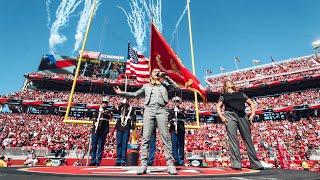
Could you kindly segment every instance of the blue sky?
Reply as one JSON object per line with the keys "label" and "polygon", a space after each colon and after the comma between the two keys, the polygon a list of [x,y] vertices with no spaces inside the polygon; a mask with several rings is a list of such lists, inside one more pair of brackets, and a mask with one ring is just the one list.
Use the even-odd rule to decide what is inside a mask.
{"label": "blue sky", "polygon": [[[219,73],[219,67],[223,66],[227,71],[235,70],[233,56],[238,56],[241,60],[239,68],[251,67],[253,59],[259,59],[264,63],[269,63],[271,55],[276,61],[306,55],[313,53],[311,42],[320,38],[320,27],[318,11],[320,1],[316,0],[262,0],[258,1],[254,0],[191,0],[191,13],[197,77],[204,83],[205,69],[212,69],[215,74]],[[0,44],[1,60],[0,83],[0,94],[5,94],[19,90],[22,86],[24,80],[23,75],[28,72],[36,71],[42,55],[49,52],[48,40],[50,35],[47,26],[47,16],[45,0],[34,0],[30,1],[16,0],[2,1],[0,8]],[[101,0],[102,3],[97,12],[88,38],[87,49],[100,51],[104,53],[126,56],[128,39],[134,44],[135,40],[130,31],[124,15],[120,9],[115,6],[119,5],[128,10],[129,6],[127,0]],[[175,25],[186,4],[186,0],[162,0],[162,12],[163,34],[169,42]],[[180,24],[177,37],[172,45],[186,66],[191,70],[191,63],[187,16],[184,17]],[[72,55],[72,50],[75,42],[74,36],[82,5],[72,15],[67,26],[60,31],[69,39],[62,45],[57,47],[56,54],[67,55]],[[55,12],[60,2],[56,0],[51,0],[50,10],[51,24],[55,17]],[[100,35],[105,17],[107,21],[103,34]],[[147,37],[146,49],[149,49],[149,37]],[[100,37],[102,42],[99,50]],[[145,53],[148,57],[149,50]]]}

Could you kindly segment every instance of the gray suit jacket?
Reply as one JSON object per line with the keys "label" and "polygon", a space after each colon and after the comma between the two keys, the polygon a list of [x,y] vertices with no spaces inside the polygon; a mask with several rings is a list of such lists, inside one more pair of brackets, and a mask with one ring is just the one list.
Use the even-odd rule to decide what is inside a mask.
{"label": "gray suit jacket", "polygon": [[[136,97],[141,95],[144,93],[145,98],[144,103],[144,105],[147,105],[149,103],[151,95],[151,92],[153,85],[149,84],[151,83],[147,83],[143,85],[142,88],[141,88],[135,92],[122,92],[118,95],[121,95],[129,97]],[[168,93],[166,88],[174,89],[178,86],[170,79],[168,80],[172,83],[171,84],[167,81],[164,81],[160,86],[160,90],[161,96],[163,99],[163,101],[159,101],[160,105],[161,105],[165,106],[168,102]],[[161,103],[163,102],[164,104]]]}

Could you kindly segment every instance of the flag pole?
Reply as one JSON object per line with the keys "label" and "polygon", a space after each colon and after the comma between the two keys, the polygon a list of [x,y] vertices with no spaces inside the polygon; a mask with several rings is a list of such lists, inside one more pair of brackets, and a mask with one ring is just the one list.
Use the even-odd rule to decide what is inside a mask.
{"label": "flag pole", "polygon": [[237,71],[239,70],[238,65],[238,63],[236,59],[235,60],[234,59]]}
{"label": "flag pole", "polygon": [[[128,81],[127,74],[125,71],[125,90],[123,91],[127,92],[127,85]],[[129,40],[128,42],[128,55],[129,53]],[[127,63],[128,63],[128,62],[127,61]]]}
{"label": "flag pole", "polygon": [[82,45],[82,47],[80,53],[76,70],[74,77],[74,78],[68,103],[65,116],[64,118],[64,122],[66,122],[68,119],[71,106],[71,105],[73,98],[75,90],[76,82],[77,82],[77,78],[79,74],[80,67],[83,55],[83,53],[86,42],[92,19],[96,5],[96,0],[94,0],[93,6],[91,10],[89,21],[88,20],[85,36]]}
{"label": "flag pole", "polygon": [[127,87],[128,81],[127,74],[125,74],[125,92],[127,92]]}
{"label": "flag pole", "polygon": [[151,75],[151,69],[152,71],[151,66],[151,55],[152,51],[151,53],[152,39],[152,31],[153,17],[153,12],[152,14],[152,18],[150,24],[150,48],[149,57],[149,61],[148,66],[149,64],[149,71]]}
{"label": "flag pole", "polygon": [[[196,76],[195,70],[194,53],[193,49],[192,32],[191,22],[190,7],[190,0],[185,0],[187,1],[188,17],[189,32],[190,42],[191,57],[192,61],[192,71],[194,76]],[[199,110],[198,101],[197,92],[194,92],[195,104],[196,119],[196,123],[197,123],[196,125],[199,129],[200,127],[199,114]]]}

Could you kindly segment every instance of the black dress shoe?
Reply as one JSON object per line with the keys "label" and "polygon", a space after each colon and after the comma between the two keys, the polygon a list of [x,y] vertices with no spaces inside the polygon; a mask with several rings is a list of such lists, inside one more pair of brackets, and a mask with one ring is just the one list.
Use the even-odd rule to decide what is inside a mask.
{"label": "black dress shoe", "polygon": [[92,162],[88,165],[91,166],[96,166],[96,163]]}
{"label": "black dress shoe", "polygon": [[239,168],[231,167],[231,169],[239,171],[242,171],[242,168]]}
{"label": "black dress shoe", "polygon": [[260,167],[256,168],[250,168],[253,170],[265,170],[265,168],[263,167]]}
{"label": "black dress shoe", "polygon": [[126,166],[128,165],[124,162],[120,164],[122,165],[120,166]]}
{"label": "black dress shoe", "polygon": [[147,166],[153,166],[153,163],[147,163]]}

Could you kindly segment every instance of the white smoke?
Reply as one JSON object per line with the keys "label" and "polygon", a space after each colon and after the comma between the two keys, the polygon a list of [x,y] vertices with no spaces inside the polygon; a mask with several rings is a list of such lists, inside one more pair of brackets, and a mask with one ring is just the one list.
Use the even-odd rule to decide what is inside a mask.
{"label": "white smoke", "polygon": [[170,44],[172,44],[172,42],[174,39],[176,33],[178,29],[179,25],[187,10],[187,5],[186,5],[183,11],[176,24],[174,30],[172,34],[172,37],[170,41]]}
{"label": "white smoke", "polygon": [[51,16],[50,13],[50,5],[51,1],[50,0],[46,0],[46,4],[47,18],[47,27],[49,30],[50,31]]}
{"label": "white smoke", "polygon": [[160,32],[162,32],[162,0],[156,0],[156,4],[154,1],[155,0],[149,0],[149,1],[148,5],[145,0],[140,0],[141,4],[142,3],[145,10],[149,19],[149,21],[153,21],[155,25]]}
{"label": "white smoke", "polygon": [[126,16],[128,25],[129,25],[131,33],[132,33],[136,41],[137,46],[137,50],[142,53],[145,51],[144,40],[145,42],[146,32],[146,26],[145,13],[143,10],[142,5],[137,1],[139,0],[130,0],[130,2],[129,3],[131,12],[129,13],[123,8],[119,6],[117,7],[119,8],[123,11]]}
{"label": "white smoke", "polygon": [[[118,7],[123,11],[127,18],[127,22],[130,28],[130,30],[134,37],[136,41],[138,53],[139,52],[143,53],[146,49],[144,45],[147,31],[148,24],[152,21],[153,21],[155,25],[161,33],[162,31],[162,20],[161,16],[162,12],[162,1],[160,0],[156,0],[156,2],[153,1],[155,0],[149,0],[147,5],[146,0],[130,0],[129,4],[131,12],[129,13],[123,8],[119,6]],[[148,17],[149,21],[146,20],[146,16]]]}
{"label": "white smoke", "polygon": [[64,43],[67,39],[65,36],[60,34],[59,30],[67,25],[67,22],[68,24],[70,14],[74,12],[75,10],[83,0],[62,0],[61,4],[59,5],[57,10],[56,13],[56,18],[51,27],[50,32],[49,44],[50,52],[53,53],[54,53],[56,45]]}
{"label": "white smoke", "polygon": [[[75,42],[74,48],[73,50],[74,52],[78,50],[83,40],[85,31],[86,31],[86,27],[90,17],[91,8],[92,8],[94,0],[85,0],[84,7],[81,13],[80,20],[79,18],[78,24],[76,29]],[[97,0],[97,4],[95,8],[94,13],[95,14],[100,4],[100,0]]]}

